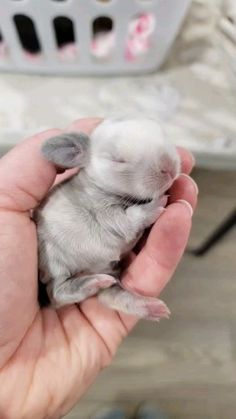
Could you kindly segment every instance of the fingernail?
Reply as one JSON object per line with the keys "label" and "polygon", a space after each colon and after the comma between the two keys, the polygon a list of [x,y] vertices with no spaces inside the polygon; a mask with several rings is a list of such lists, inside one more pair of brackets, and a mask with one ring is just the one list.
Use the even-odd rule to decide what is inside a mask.
{"label": "fingernail", "polygon": [[193,209],[189,202],[185,200],[177,200],[179,201],[175,201],[182,204],[186,206],[188,209],[190,213],[190,214],[192,218],[193,213]]}
{"label": "fingernail", "polygon": [[198,195],[199,193],[198,185],[196,183],[193,179],[193,178],[188,175],[184,173],[181,173],[181,176],[183,176],[187,178],[191,181],[194,186],[196,194]]}
{"label": "fingernail", "polygon": [[90,117],[88,118],[83,118],[83,120],[87,121],[91,122],[90,121],[94,124],[101,123],[103,119],[104,118],[98,117]]}
{"label": "fingernail", "polygon": [[196,161],[195,157],[191,152],[192,163],[193,167],[196,165]]}
{"label": "fingernail", "polygon": [[78,126],[80,123],[81,127],[81,131],[83,131],[84,127],[84,123],[85,124],[87,128],[87,124],[92,127],[97,125],[103,121],[103,119],[98,117],[93,117],[95,118],[82,118],[75,120],[67,127],[65,131],[67,132],[71,132],[75,130],[79,131],[78,130]]}

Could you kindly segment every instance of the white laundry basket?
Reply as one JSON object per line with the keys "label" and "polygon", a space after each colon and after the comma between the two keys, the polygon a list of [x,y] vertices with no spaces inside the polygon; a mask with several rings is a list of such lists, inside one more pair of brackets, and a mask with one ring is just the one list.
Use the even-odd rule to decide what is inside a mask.
{"label": "white laundry basket", "polygon": [[[175,38],[184,18],[191,0],[0,0],[0,70],[5,71],[23,72],[43,74],[74,75],[104,75],[145,73],[157,69],[163,62],[171,45]],[[155,29],[153,33],[151,46],[147,53],[140,58],[128,62],[124,53],[127,40],[129,23],[135,17],[144,13],[152,13],[155,18]],[[114,35],[114,47],[109,58],[100,60],[94,57],[91,52],[91,44],[94,34],[93,29],[94,23],[99,17],[110,21]],[[73,45],[74,57],[67,59],[61,53],[66,43]],[[63,22],[63,27],[60,34],[60,26]]]}

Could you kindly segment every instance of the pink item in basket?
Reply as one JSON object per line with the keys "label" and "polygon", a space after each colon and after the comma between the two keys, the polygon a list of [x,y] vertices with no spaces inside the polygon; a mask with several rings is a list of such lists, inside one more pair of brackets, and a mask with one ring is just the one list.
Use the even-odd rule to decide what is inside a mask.
{"label": "pink item in basket", "polygon": [[155,18],[153,14],[149,13],[143,13],[137,17],[132,20],[129,25],[128,32],[130,36],[135,36],[144,39],[146,39],[151,36],[155,29]]}
{"label": "pink item in basket", "polygon": [[42,58],[42,53],[40,52],[36,53],[28,52],[30,51],[25,51],[23,52],[26,59],[28,61],[34,63],[32,62],[37,62],[41,60]]}
{"label": "pink item in basket", "polygon": [[151,37],[154,32],[156,23],[155,18],[151,13],[146,13],[148,14],[143,14],[132,20],[129,26],[128,33],[128,40],[126,45],[125,56],[128,61],[133,61],[136,57],[146,53],[151,47]]}
{"label": "pink item in basket", "polygon": [[0,42],[0,58],[6,58],[7,56],[7,47],[5,43],[6,42]]}
{"label": "pink item in basket", "polygon": [[[141,55],[148,51],[151,47],[151,37],[154,32],[156,23],[154,15],[150,13],[145,13],[133,19],[130,23],[128,27],[128,37],[126,45],[125,54],[126,59],[130,61],[134,60],[137,56]],[[93,55],[98,58],[103,58],[108,57],[115,45],[115,34],[113,30],[107,32],[101,32],[95,36],[91,46],[92,52]]]}
{"label": "pink item in basket", "polygon": [[64,45],[61,47],[60,48],[58,52],[58,55],[60,59],[66,61],[70,61],[70,62],[75,60],[78,54],[78,50],[76,44],[72,42]]}
{"label": "pink item in basket", "polygon": [[126,47],[125,54],[127,61],[131,61],[135,60],[136,57],[143,54],[148,51],[151,46],[150,40],[148,39],[144,39],[134,38],[136,37],[133,38],[128,40]]}
{"label": "pink item in basket", "polygon": [[[78,50],[75,43],[70,43],[63,46],[58,49],[58,57],[63,61],[71,62],[75,60],[78,52]],[[36,62],[42,59],[43,55],[41,52],[33,54],[33,53],[26,51],[24,51],[24,55],[27,60],[28,61],[33,62],[31,63]],[[0,46],[0,57],[1,55],[1,44]]]}
{"label": "pink item in basket", "polygon": [[[128,36],[125,49],[125,58],[129,61],[133,61],[137,57],[147,52],[151,47],[151,37],[154,32],[156,23],[154,15],[150,13],[144,13],[130,21],[128,28]],[[107,32],[101,32],[96,35],[93,40],[91,46],[92,53],[95,58],[102,59],[108,57],[115,45],[115,34],[114,30]],[[74,42],[61,46],[58,52],[59,58],[64,61],[69,61],[71,62],[75,60],[78,54],[78,47]],[[24,52],[25,57],[28,61],[35,62],[42,58],[42,53],[40,52],[35,54],[25,51]],[[5,42],[0,42],[0,57],[6,58],[7,54],[7,48]]]}
{"label": "pink item in basket", "polygon": [[101,32],[95,36],[92,42],[91,48],[92,50],[92,54],[97,58],[104,58],[108,56],[112,50],[115,44],[115,36],[114,31],[111,31],[107,32]]}

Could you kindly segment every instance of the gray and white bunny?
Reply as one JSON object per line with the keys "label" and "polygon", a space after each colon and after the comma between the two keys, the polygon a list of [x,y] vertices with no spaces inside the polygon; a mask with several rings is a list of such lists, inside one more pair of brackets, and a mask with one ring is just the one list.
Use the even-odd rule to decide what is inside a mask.
{"label": "gray and white bunny", "polygon": [[166,305],[159,299],[142,296],[124,289],[120,280],[120,262],[131,250],[143,234],[144,230],[157,220],[167,202],[165,194],[180,173],[180,161],[176,149],[164,137],[157,121],[146,118],[112,118],[103,121],[92,133],[90,137],[83,133],[66,133],[50,139],[43,144],[42,151],[44,157],[58,166],[65,168],[80,167],[79,173],[51,190],[48,196],[35,213],[35,219],[37,226],[39,249],[39,266],[40,280],[47,285],[47,291],[52,304],[57,307],[80,302],[94,295],[98,295],[99,300],[108,307],[146,319],[157,320],[162,317],[168,317],[169,311]]}

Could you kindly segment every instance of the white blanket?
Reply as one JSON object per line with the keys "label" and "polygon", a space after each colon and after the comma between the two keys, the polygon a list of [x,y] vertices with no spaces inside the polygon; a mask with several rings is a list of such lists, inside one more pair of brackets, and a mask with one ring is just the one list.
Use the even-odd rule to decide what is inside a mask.
{"label": "white blanket", "polygon": [[7,148],[27,135],[51,127],[65,127],[75,118],[87,116],[107,116],[117,111],[146,113],[159,118],[168,136],[177,144],[185,146],[194,151],[200,165],[236,168],[236,0],[194,0],[186,21],[163,69],[155,74],[136,77],[110,78],[64,78],[10,75],[0,74],[0,145]]}

